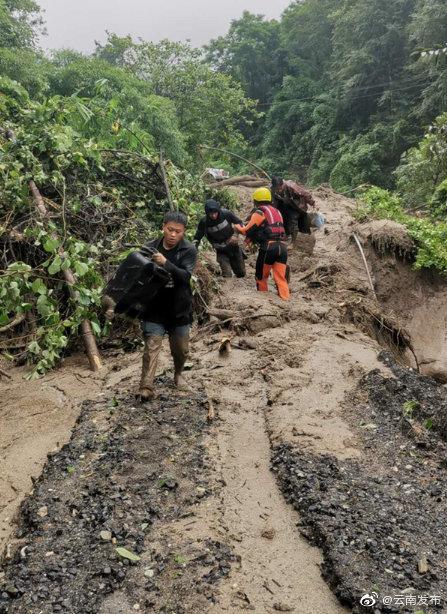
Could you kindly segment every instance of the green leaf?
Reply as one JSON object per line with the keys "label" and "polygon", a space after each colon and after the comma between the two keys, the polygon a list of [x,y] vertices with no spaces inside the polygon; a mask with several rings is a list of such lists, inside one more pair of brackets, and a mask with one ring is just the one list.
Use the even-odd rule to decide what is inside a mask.
{"label": "green leaf", "polygon": [[76,273],[78,277],[82,277],[87,273],[89,269],[88,265],[82,262],[76,262],[74,266],[75,268]]}
{"label": "green leaf", "polygon": [[71,260],[70,259],[65,257],[62,262],[61,269],[63,271],[64,271],[70,268],[71,264]]}
{"label": "green leaf", "polygon": [[52,312],[52,306],[48,299],[46,295],[42,294],[38,297],[37,304],[37,310],[39,314],[40,315],[44,317],[49,316]]}
{"label": "green leaf", "polygon": [[135,562],[140,561],[140,557],[139,556],[123,547],[117,547],[116,550],[119,556]]}
{"label": "green leaf", "polygon": [[428,418],[428,419],[424,421],[424,427],[428,430],[432,430],[434,425],[433,419],[432,418]]}
{"label": "green leaf", "polygon": [[58,238],[48,237],[43,244],[44,250],[48,253],[56,253],[60,245]]}
{"label": "green leaf", "polygon": [[95,321],[93,320],[92,319],[91,324],[93,331],[97,336],[101,335],[101,328],[99,324]]}
{"label": "green leaf", "polygon": [[35,294],[39,294],[42,295],[47,294],[47,288],[45,284],[41,278],[36,278],[32,284],[32,289]]}
{"label": "green leaf", "polygon": [[28,346],[28,352],[32,353],[37,354],[39,353],[41,349],[37,341],[32,341]]}
{"label": "green leaf", "polygon": [[16,262],[8,266],[8,270],[10,271],[23,272],[30,272],[32,269],[32,267],[25,263],[21,262]]}
{"label": "green leaf", "polygon": [[60,256],[59,255],[54,258],[54,259],[48,268],[49,275],[53,275],[61,271],[62,264],[62,260]]}

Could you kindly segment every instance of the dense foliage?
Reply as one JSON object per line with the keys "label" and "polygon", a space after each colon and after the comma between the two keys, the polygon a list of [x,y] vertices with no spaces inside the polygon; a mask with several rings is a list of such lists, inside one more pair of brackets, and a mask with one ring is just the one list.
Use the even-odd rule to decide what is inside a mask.
{"label": "dense foliage", "polygon": [[[0,350],[20,360],[34,361],[36,375],[52,367],[70,343],[75,343],[82,320],[89,319],[97,336],[105,331],[100,308],[101,292],[106,278],[122,256],[157,232],[168,204],[158,156],[162,149],[174,204],[188,214],[192,233],[206,196],[206,186],[191,172],[217,160],[211,149],[206,159],[197,151],[200,144],[244,150],[243,127],[255,118],[254,103],[245,96],[240,85],[229,76],[215,72],[203,60],[203,53],[187,44],[164,42],[154,45],[112,35],[90,56],[62,49],[49,58],[36,48],[36,37],[42,25],[37,4],[31,0],[0,0],[0,269]],[[49,213],[42,219],[30,194],[30,180],[36,183]],[[77,282],[70,290],[63,276],[68,269],[74,273]]]}
{"label": "dense foliage", "polygon": [[[206,166],[224,166],[229,170],[244,170],[221,149],[252,157],[272,172],[290,173],[311,184],[329,181],[339,190],[350,191],[362,183],[397,189],[396,195],[376,187],[363,195],[362,215],[389,217],[405,224],[419,245],[416,266],[447,270],[445,216],[447,209],[447,6],[443,0],[301,0],[292,2],[279,21],[248,13],[232,23],[228,33],[200,51],[185,43],[163,41],[157,44],[111,34],[90,56],[64,48],[47,57],[36,45],[43,23],[35,0],[0,0],[0,350],[21,360],[33,360],[36,375],[50,369],[77,335],[82,320],[88,317],[97,336],[105,332],[99,306],[101,290],[111,269],[130,248],[145,241],[158,227],[168,205],[158,156],[163,150],[175,205],[189,214],[193,228],[208,190],[195,174]],[[38,216],[30,194],[30,180],[37,184],[49,214],[44,219]],[[77,276],[71,293],[62,277],[68,268]],[[408,209],[422,211],[425,217],[410,217]]]}
{"label": "dense foliage", "polygon": [[[160,228],[163,213],[166,209],[166,196],[157,159],[134,151],[139,139],[111,123],[110,110],[107,106],[100,114],[101,98],[82,100],[77,97],[52,97],[38,103],[29,100],[25,91],[16,84],[3,78],[0,85],[3,95],[0,110],[0,125],[7,126],[10,133],[0,138],[0,218],[1,222],[0,329],[10,332],[2,348],[8,351],[20,350],[19,355],[36,359],[35,373],[43,372],[53,365],[68,342],[77,332],[83,319],[88,317],[97,335],[103,332],[99,315],[101,292],[105,278],[130,246],[142,244]],[[188,213],[193,228],[203,209],[205,185],[187,173],[169,163],[167,168],[175,205]],[[49,216],[42,221],[31,201],[29,185],[31,178],[39,185]],[[75,292],[70,295],[61,274],[70,268],[76,276]]]}
{"label": "dense foliage", "polygon": [[[268,21],[247,13],[233,23],[227,35],[210,43],[208,56],[217,69],[238,79],[248,95],[260,100],[258,110],[265,112],[262,122],[257,122],[248,136],[265,165],[273,171],[296,174],[304,181],[313,184],[330,181],[336,190],[347,191],[365,182],[392,189],[395,185],[395,170],[403,153],[416,145],[435,118],[447,110],[447,55],[444,50],[447,42],[447,5],[444,0],[302,0],[292,2],[279,21]],[[445,172],[440,181],[447,179]],[[424,199],[432,195],[424,193]]]}

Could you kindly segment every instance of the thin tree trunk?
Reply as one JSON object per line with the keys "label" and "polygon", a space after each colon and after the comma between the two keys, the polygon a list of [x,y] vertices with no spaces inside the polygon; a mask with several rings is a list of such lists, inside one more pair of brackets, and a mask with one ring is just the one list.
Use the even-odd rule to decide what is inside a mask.
{"label": "thin tree trunk", "polygon": [[174,204],[171,193],[167,178],[165,166],[163,157],[163,153],[161,149],[160,151],[159,160],[160,170],[161,168],[162,177],[169,204],[170,209],[171,211],[175,210]]}
{"label": "thin tree trunk", "polygon": [[[93,371],[99,370],[102,366],[99,352],[94,334],[89,320],[83,319],[81,326],[87,356],[89,360],[90,366]],[[29,186],[33,199],[34,204],[38,212],[42,219],[47,218],[48,212],[42,197],[34,181],[30,179]],[[73,299],[78,299],[78,294],[75,289],[76,279],[71,269],[65,269],[62,272],[68,287],[70,295]],[[63,248],[60,247],[59,254],[62,259],[67,259]]]}

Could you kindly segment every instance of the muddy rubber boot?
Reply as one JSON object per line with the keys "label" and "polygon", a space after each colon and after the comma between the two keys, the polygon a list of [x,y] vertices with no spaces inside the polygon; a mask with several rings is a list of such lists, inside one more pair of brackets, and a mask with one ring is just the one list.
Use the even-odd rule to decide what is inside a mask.
{"label": "muddy rubber boot", "polygon": [[191,389],[186,382],[182,375],[183,369],[189,353],[189,335],[183,336],[172,335],[169,338],[171,352],[174,362],[174,366],[175,370],[174,375],[174,383],[177,388],[182,391],[190,391]]}
{"label": "muddy rubber boot", "polygon": [[233,275],[232,269],[229,256],[225,253],[217,252],[216,258],[219,265],[221,269],[221,273],[224,278],[231,278]]}
{"label": "muddy rubber boot", "polygon": [[147,401],[153,399],[154,395],[154,383],[155,375],[159,353],[161,352],[163,337],[161,336],[150,336],[145,339],[142,366],[142,372],[139,391],[138,395],[142,401]]}
{"label": "muddy rubber boot", "polygon": [[105,314],[105,318],[109,321],[113,320],[113,319],[115,315],[115,310],[116,304],[114,300],[109,296],[107,295],[103,295],[101,302],[102,306],[105,311],[104,316]]}

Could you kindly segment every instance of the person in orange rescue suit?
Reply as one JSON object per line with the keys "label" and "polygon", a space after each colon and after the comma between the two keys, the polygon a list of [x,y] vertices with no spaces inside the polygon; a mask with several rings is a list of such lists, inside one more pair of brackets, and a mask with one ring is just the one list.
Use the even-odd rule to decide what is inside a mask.
{"label": "person in orange rescue suit", "polygon": [[285,234],[283,218],[279,210],[273,206],[271,192],[266,188],[259,188],[253,193],[254,209],[246,226],[236,225],[235,229],[240,233],[246,236],[247,240],[260,246],[256,266],[256,277],[257,291],[268,292],[268,280],[271,270],[273,273],[273,277],[280,298],[287,301],[290,296],[289,286],[287,280],[287,247],[285,243]]}

